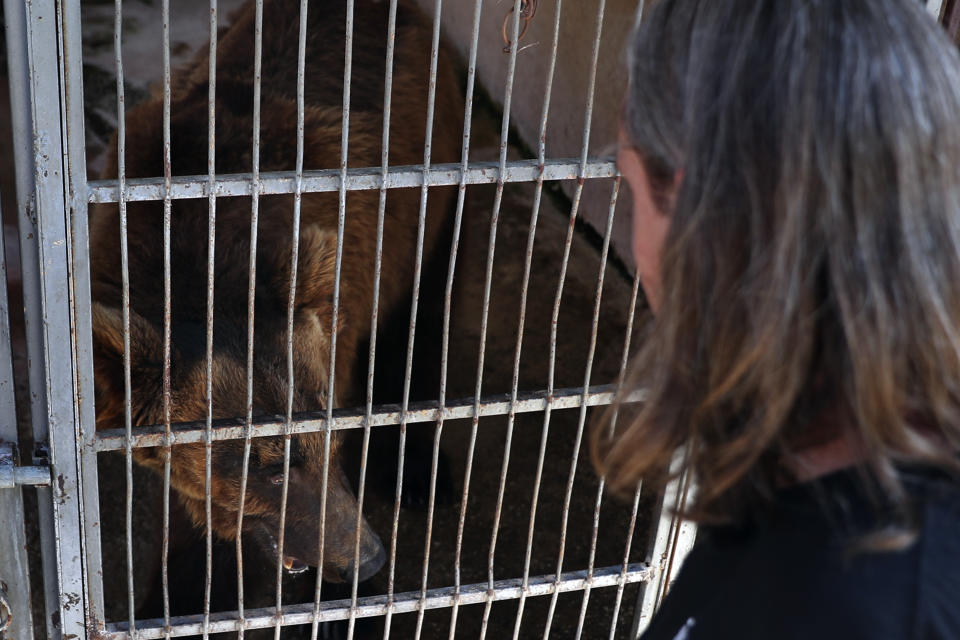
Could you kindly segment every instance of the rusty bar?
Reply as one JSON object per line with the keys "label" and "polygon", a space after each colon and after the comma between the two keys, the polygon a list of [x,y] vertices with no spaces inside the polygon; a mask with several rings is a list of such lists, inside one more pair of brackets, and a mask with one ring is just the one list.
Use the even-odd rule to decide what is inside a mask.
{"label": "rusty bar", "polygon": [[[448,637],[453,640],[456,632],[459,606],[459,589],[461,582],[461,561],[462,545],[479,418],[479,405],[481,398],[493,268],[497,231],[504,187],[502,176],[505,172],[509,133],[510,114],[518,48],[516,44],[511,47],[505,83],[505,93],[501,127],[499,167],[495,198],[491,219],[481,319],[480,339],[475,391],[475,403],[468,448],[456,542],[454,568],[454,585],[458,594],[453,603]],[[515,0],[512,30],[512,43],[518,43],[521,0]]]}
{"label": "rusty bar", "polygon": [[[507,476],[516,412],[514,408],[518,399],[519,371],[523,340],[532,258],[544,182],[542,171],[537,178],[529,228],[521,290],[521,306],[519,316],[511,384],[511,409],[508,414],[507,433],[504,449],[504,458],[501,470],[497,501],[491,535],[490,548],[488,554],[488,583],[491,589],[495,580],[494,570],[495,556]],[[547,74],[544,100],[542,108],[538,140],[538,162],[542,168],[546,161],[546,136],[558,48],[560,19],[562,11],[562,0],[557,0],[555,11],[550,61]],[[481,623],[480,639],[485,639],[493,602],[487,601]],[[527,555],[532,554],[532,537],[527,540]],[[525,575],[529,578],[529,562],[528,569]]]}
{"label": "rusty bar", "polygon": [[[640,285],[640,275],[638,270],[634,276],[625,337],[618,380],[618,393],[622,392],[626,380],[635,315]],[[629,560],[636,523],[640,496],[642,488],[642,481],[635,488],[630,519],[626,536],[623,564],[624,573]],[[624,592],[625,583],[619,582],[613,610],[610,631],[609,640],[614,640],[618,620]],[[609,439],[613,437],[619,416],[619,406],[615,406],[612,413],[607,434]],[[605,487],[605,478],[602,476],[598,489],[597,501],[598,509]],[[591,543],[591,558],[595,553],[598,528],[595,526]],[[586,592],[584,598],[588,599],[590,592]]]}
{"label": "rusty bar", "polygon": [[[361,598],[356,608],[356,618],[366,618],[386,615],[390,610],[394,613],[412,613],[422,606],[428,609],[449,608],[457,597],[463,605],[480,604],[491,598],[496,601],[515,600],[523,594],[527,597],[538,597],[552,594],[556,591],[565,592],[582,590],[587,580],[586,571],[564,573],[559,579],[551,575],[530,578],[525,588],[520,579],[499,580],[491,593],[486,582],[462,586],[458,594],[454,587],[448,587],[429,590],[425,601],[421,602],[420,591],[415,591],[398,594],[391,600],[382,595]],[[281,615],[281,625],[288,626],[348,619],[350,615],[351,599],[323,602],[319,613],[314,613],[312,604],[291,605],[285,606]],[[201,615],[174,617],[173,637],[182,637],[200,633],[203,624]],[[209,628],[212,633],[222,633],[237,630],[239,622],[236,612],[222,612],[213,615]],[[593,588],[614,587],[621,578],[621,566],[613,566],[596,570],[593,577]],[[150,640],[163,637],[162,620],[141,620],[139,628],[132,636],[136,640]],[[248,629],[273,627],[275,611],[272,607],[251,611],[246,623]],[[628,584],[650,580],[651,571],[646,564],[636,563],[629,566],[625,579]],[[125,623],[108,624],[102,640],[125,640],[130,637]]]}
{"label": "rusty bar", "polygon": [[[591,345],[595,344],[597,337],[597,323],[600,318],[600,299],[603,289],[603,274],[606,268],[606,254],[610,247],[610,235],[613,231],[613,218],[617,205],[617,190],[619,186],[619,181],[614,186],[610,202],[610,212],[607,218],[607,229],[604,238],[604,252],[600,275],[597,281],[597,299],[594,311],[594,323],[591,336]],[[600,531],[600,510],[606,485],[605,478],[601,477],[597,487],[597,496],[594,501],[593,510],[593,524],[590,537],[590,554],[587,563],[587,573],[592,576],[594,563],[597,555],[597,541]],[[639,277],[634,277],[633,290],[630,300],[630,315],[627,319],[627,329],[620,361],[620,373],[617,379],[618,385],[622,385],[627,366],[627,355],[630,350],[630,340],[633,329],[633,314],[636,309]],[[587,615],[587,608],[590,603],[590,582],[583,592],[583,598],[580,604],[580,615],[577,621],[576,639],[580,640]],[[608,438],[613,437],[613,423],[612,420],[606,434]],[[580,418],[582,430],[582,421],[586,419],[586,410],[582,410]],[[633,529],[631,523],[627,544],[628,550]],[[571,475],[569,489],[573,490],[573,475]],[[567,528],[564,522],[563,536],[566,536]]]}
{"label": "rusty bar", "polygon": [[636,524],[640,497],[642,488],[639,483],[634,492],[632,503],[631,514],[626,535],[626,539],[621,573],[617,583],[617,590],[613,610],[608,640],[613,640],[616,636],[616,631],[625,588],[628,569],[628,564],[631,551]]}
{"label": "rusty bar", "polygon": [[126,569],[129,625],[134,629],[136,620],[134,587],[132,530],[133,524],[133,484],[131,435],[132,431],[132,407],[130,325],[130,302],[127,209],[125,197],[126,164],[125,93],[122,54],[122,0],[114,0],[114,48],[116,71],[117,117],[117,178],[120,237],[122,300],[123,354],[124,413],[125,443],[124,451],[125,471],[125,535]]}
{"label": "rusty bar", "polygon": [[[615,161],[610,158],[582,160],[568,158],[547,160],[541,168],[536,159],[507,162],[502,173],[497,162],[446,163],[433,165],[428,171],[422,165],[392,166],[385,178],[380,167],[347,169],[344,187],[347,191],[421,187],[426,180],[428,186],[454,186],[476,184],[492,184],[500,180],[507,183],[536,181],[542,173],[544,181],[554,181],[580,179],[613,178],[616,174]],[[173,177],[169,196],[174,199],[196,199],[209,197],[211,189],[216,197],[251,196],[252,174],[220,174],[212,183],[204,176]],[[125,198],[128,202],[162,200],[164,196],[163,178],[138,178],[127,180]],[[331,192],[339,191],[341,172],[337,169],[303,171],[302,193]],[[279,195],[294,193],[296,177],[294,172],[263,172],[260,183],[260,195]],[[89,203],[118,202],[116,180],[89,182]]]}
{"label": "rusty bar", "polygon": [[[286,342],[287,358],[287,393],[284,426],[284,438],[280,520],[276,553],[275,589],[276,593],[275,605],[278,615],[282,607],[282,579],[284,567],[284,550],[289,484],[291,440],[289,428],[292,420],[295,388],[294,359],[293,345],[297,274],[298,270],[302,197],[301,187],[302,183],[304,148],[304,81],[307,12],[307,0],[301,0],[299,25],[296,103],[297,109],[296,152],[296,179],[291,230],[290,282],[288,292]],[[274,630],[274,640],[280,640],[280,626],[278,617]]]}
{"label": "rusty bar", "polygon": [[[595,93],[599,48],[605,1],[601,0],[598,7],[598,16],[588,88],[579,170],[580,174],[574,194],[568,221],[568,226],[558,284],[551,321],[551,329],[548,368],[548,393],[553,390],[556,359],[556,347],[559,312],[566,277],[575,224],[580,205],[588,160],[590,136]],[[548,407],[544,414],[543,430],[530,515],[528,534],[528,540],[532,540],[535,526],[536,514],[542,475],[543,460],[549,435],[551,411]],[[522,622],[525,600],[521,598],[515,622],[513,638],[518,639]],[[552,600],[544,638],[549,634],[549,626],[556,600]],[[528,549],[524,572],[525,577],[529,574],[530,549]],[[618,173],[614,167],[615,175]]]}
{"label": "rusty bar", "polygon": [[[418,307],[428,193],[426,175],[421,192],[413,287],[412,295],[401,414],[401,438],[404,438],[407,424],[406,418],[409,407],[409,399],[416,330],[416,320]],[[425,173],[430,170],[435,107],[437,70],[438,64],[441,23],[442,0],[435,0],[431,50],[428,98],[425,132],[424,159],[423,164]],[[421,593],[425,593],[428,577],[428,564],[425,557],[421,573]],[[400,500],[403,474],[403,465],[401,461],[398,465],[396,499]],[[418,612],[415,634],[415,638],[420,639],[424,611],[422,606]],[[431,478],[431,488],[435,484]],[[402,456],[403,444],[400,448]],[[394,505],[396,511],[398,504]]]}
{"label": "rusty bar", "polygon": [[[463,137],[462,142],[459,189],[453,228],[447,280],[445,286],[443,320],[441,343],[440,387],[437,405],[443,407],[446,401],[446,386],[448,367],[449,333],[452,303],[452,290],[456,267],[466,190],[475,84],[479,26],[482,4],[481,0],[476,0],[474,6],[471,45],[468,64]],[[430,556],[436,500],[436,487],[439,461],[440,441],[445,417],[441,411],[437,416],[432,449],[430,487],[428,495],[428,510],[422,570],[422,582],[424,585],[429,574]],[[402,460],[403,450],[401,446],[398,474],[397,492],[395,498],[389,562],[388,593],[388,603],[392,603],[394,595],[394,579],[400,499],[402,487]],[[390,635],[393,610],[389,609],[386,614],[383,639],[387,640]],[[409,408],[404,414],[405,423],[413,422]],[[427,179],[426,171],[423,178]]]}
{"label": "rusty bar", "polygon": [[[363,427],[364,431],[361,451],[360,474],[357,497],[357,516],[355,521],[354,562],[355,569],[351,589],[351,605],[347,634],[348,640],[353,640],[355,630],[359,575],[360,538],[366,487],[367,465],[370,437],[370,423],[373,412],[373,399],[377,338],[385,213],[387,189],[381,185],[378,202],[375,260],[371,315],[370,344],[368,354],[368,365],[365,412]],[[391,0],[389,9],[385,61],[384,98],[381,150],[381,172],[385,181],[389,168],[389,154],[397,7],[397,0]],[[395,514],[399,507],[398,502],[395,506]]]}
{"label": "rusty bar", "polygon": [[[600,308],[615,211],[619,191],[620,181],[619,176],[614,182],[612,190],[597,281],[586,370],[584,376],[584,391],[589,388],[598,334]],[[584,402],[580,408],[577,431],[563,504],[560,543],[557,564],[557,574],[561,574],[564,561],[569,520],[569,513],[579,456],[586,419],[587,407]],[[549,637],[558,596],[556,593],[552,596],[543,636],[544,640]],[[587,576],[593,578],[593,557],[591,553]],[[598,527],[599,503],[594,514],[594,528]],[[599,21],[602,20],[604,0],[601,0]],[[597,39],[599,43],[599,28]],[[584,608],[587,602],[584,598]]]}
{"label": "rusty bar", "polygon": [[162,527],[161,574],[162,604],[165,627],[169,631],[170,618],[169,573],[171,463],[172,453],[170,432],[171,424],[171,244],[172,204],[170,196],[172,176],[171,145],[171,71],[170,48],[170,0],[162,0],[163,96],[162,101],[163,155],[164,177],[163,220],[163,351],[162,382],[163,422],[165,436],[164,447]]}
{"label": "rusty bar", "polygon": [[204,640],[209,637],[209,626],[213,564],[212,559],[212,497],[211,493],[212,477],[212,445],[211,432],[213,409],[213,351],[215,258],[216,218],[216,194],[213,188],[216,178],[216,137],[215,124],[216,90],[217,26],[218,11],[217,0],[210,0],[209,22],[208,87],[208,144],[207,165],[208,231],[206,327],[206,350],[205,354],[206,368],[206,421],[204,429],[205,552],[206,556],[205,579],[203,605],[203,627],[202,632]]}
{"label": "rusty bar", "polygon": [[[255,0],[253,104],[251,211],[247,306],[246,379],[246,408],[240,491],[240,502],[238,510],[237,531],[242,532],[247,486],[249,475],[249,463],[252,444],[253,421],[255,308],[257,249],[259,218],[261,118],[262,61],[263,0]],[[241,533],[236,536],[236,548],[238,591],[238,612],[241,624],[238,630],[238,640],[243,640],[245,634],[243,538]]]}
{"label": "rusty bar", "polygon": [[[584,400],[582,388],[520,393],[516,403],[511,403],[509,394],[486,397],[480,402],[479,417],[509,414],[512,405],[515,413],[526,413],[578,408]],[[290,426],[292,434],[322,432],[328,423],[331,430],[357,429],[363,427],[366,411],[353,408],[335,409],[332,418],[327,418],[324,411],[300,414]],[[453,401],[440,408],[435,401],[412,403],[407,414],[407,424],[469,418],[473,417],[475,409],[473,397]],[[173,445],[203,442],[205,422],[175,423],[172,428]],[[234,419],[215,420],[211,435],[213,441],[243,439],[245,432],[245,421]],[[163,426],[138,427],[132,438],[134,448],[162,446],[164,441]],[[124,445],[123,429],[107,429],[96,434],[97,452],[122,450]],[[370,426],[375,427],[400,424],[400,408],[396,405],[379,405],[371,415]],[[274,416],[253,420],[254,438],[283,435],[283,418]],[[608,405],[614,400],[615,385],[597,385],[591,387],[586,396],[588,406]],[[641,402],[645,396],[644,390],[637,390],[628,395],[627,402]]]}
{"label": "rusty bar", "polygon": [[[341,275],[346,210],[350,115],[353,42],[354,0],[347,0],[346,5],[343,80],[342,89],[341,147],[338,188],[338,217],[334,283],[330,331],[330,349],[326,412],[327,422],[324,431],[323,474],[321,489],[320,527],[318,538],[318,558],[314,598],[314,608],[318,607],[321,596],[324,555],[327,495],[331,442],[331,431],[329,427],[332,418],[336,395],[335,383],[337,338],[338,334]],[[314,619],[311,630],[311,640],[317,640],[319,620]]]}

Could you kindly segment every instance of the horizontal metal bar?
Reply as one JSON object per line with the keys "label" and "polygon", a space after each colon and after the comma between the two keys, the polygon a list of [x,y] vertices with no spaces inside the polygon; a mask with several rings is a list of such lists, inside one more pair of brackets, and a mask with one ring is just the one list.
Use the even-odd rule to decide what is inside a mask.
{"label": "horizontal metal bar", "polygon": [[[568,572],[560,575],[559,580],[552,574],[531,578],[527,587],[523,588],[521,579],[495,581],[492,590],[487,582],[462,586],[458,593],[454,586],[428,590],[425,597],[419,590],[395,595],[391,603],[385,595],[359,598],[356,607],[351,607],[350,599],[322,602],[317,616],[321,622],[349,619],[352,611],[355,617],[373,617],[389,613],[410,613],[422,609],[438,609],[452,606],[455,599],[462,605],[517,599],[522,595],[533,597],[582,590],[589,586],[593,589],[616,586],[622,581],[626,584],[650,580],[654,572],[646,563],[630,564],[624,574],[622,565],[597,569],[590,578],[587,571]],[[307,624],[314,621],[314,607],[312,603],[284,606],[278,618],[275,608],[248,610],[245,614],[244,630],[275,626],[279,618],[280,626]],[[132,637],[144,640],[168,637],[181,637],[200,633],[202,625],[201,615],[170,618],[169,636],[162,619],[140,620]],[[241,625],[237,611],[211,614],[208,630],[212,634],[239,630]],[[127,622],[108,624],[102,637],[106,640],[117,640],[129,638]]]}
{"label": "horizontal metal bar", "polygon": [[34,466],[18,467],[14,466],[6,467],[0,466],[0,489],[11,489],[20,486],[51,486],[51,480],[50,470],[48,467]]}
{"label": "horizontal metal bar", "polygon": [[[461,163],[436,164],[429,168],[419,165],[390,167],[384,179],[382,167],[358,168],[347,170],[346,191],[418,187],[459,185],[462,181],[466,184],[495,184],[502,176],[497,162],[477,162],[469,165],[464,176]],[[545,162],[542,167],[543,180],[550,181],[579,179],[613,178],[617,175],[616,163],[610,158],[588,160],[584,165],[580,159],[556,159]],[[163,201],[165,194],[164,177],[149,178],[127,179],[125,201]],[[170,199],[196,199],[209,197],[210,182],[207,176],[184,176],[172,178],[169,195]],[[301,193],[339,192],[341,176],[340,169],[303,171]],[[213,183],[214,197],[251,196],[253,174],[220,174]],[[297,188],[296,172],[265,172],[260,174],[261,195],[293,194]],[[503,182],[531,182],[541,177],[541,167],[537,159],[507,162],[502,177]],[[115,203],[120,199],[117,179],[89,181],[89,203]]]}
{"label": "horizontal metal bar", "polygon": [[[549,407],[553,410],[579,408],[585,401],[587,406],[609,405],[614,401],[616,385],[592,386],[585,395],[582,388],[556,390],[550,397],[545,390],[520,395],[514,404],[508,395],[491,396],[480,401],[477,415],[483,417],[509,414],[512,408],[515,413],[527,413],[543,411]],[[405,416],[400,405],[380,405],[370,417],[370,426],[382,426],[399,424],[402,417],[407,424],[459,419],[474,417],[475,401],[471,398],[454,401],[441,409],[435,402],[411,403]],[[327,423],[326,412],[319,411],[301,414],[289,424],[288,432],[284,430],[285,420],[283,416],[270,416],[253,421],[253,438],[261,437],[324,431]],[[334,410],[330,425],[331,430],[339,430],[363,428],[367,411],[362,407]],[[240,418],[213,421],[211,441],[242,439],[246,436],[246,421]],[[171,429],[171,445],[205,442],[205,422],[175,424]],[[162,424],[136,428],[131,440],[131,447],[136,448],[163,446],[165,442],[165,430]],[[121,450],[125,448],[126,437],[124,428],[102,430],[97,435],[95,447],[97,452]],[[627,397],[627,402],[641,402],[646,392],[639,390]]]}

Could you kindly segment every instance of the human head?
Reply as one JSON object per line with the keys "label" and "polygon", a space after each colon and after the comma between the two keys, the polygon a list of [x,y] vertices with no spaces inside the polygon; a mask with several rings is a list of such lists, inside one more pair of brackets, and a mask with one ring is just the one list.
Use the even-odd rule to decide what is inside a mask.
{"label": "human head", "polygon": [[865,475],[892,496],[901,494],[894,461],[915,461],[955,467],[960,434],[960,158],[960,56],[917,0],[658,0],[648,7],[630,47],[630,85],[623,113],[626,139],[642,160],[652,193],[670,220],[660,257],[661,291],[657,316],[627,386],[647,389],[647,400],[629,419],[621,418],[613,446],[605,444],[606,425],[596,430],[598,461],[616,487],[664,472],[675,448],[691,444],[690,464],[700,485],[692,515],[722,519],[770,494],[786,461],[812,442],[844,437],[861,450]]}

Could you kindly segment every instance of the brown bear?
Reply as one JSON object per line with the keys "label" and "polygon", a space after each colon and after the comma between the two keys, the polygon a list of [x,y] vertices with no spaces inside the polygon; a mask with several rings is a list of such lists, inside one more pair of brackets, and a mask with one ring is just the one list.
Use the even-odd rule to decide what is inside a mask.
{"label": "brown bear", "polygon": [[[171,421],[202,421],[207,417],[207,384],[211,385],[213,419],[246,415],[247,317],[251,216],[250,197],[223,197],[216,200],[215,223],[212,380],[207,380],[206,339],[209,210],[207,199],[174,200],[171,215]],[[294,364],[293,412],[303,412],[362,403],[374,286],[378,191],[347,192],[336,335],[335,398],[327,399],[338,219],[338,193],[302,194],[293,338]],[[323,469],[324,435],[313,433],[292,436],[284,548],[284,567],[294,571],[318,564],[322,476],[327,475],[323,577],[334,582],[352,580],[358,506],[341,467],[340,437],[333,435],[329,469]],[[133,201],[126,206],[129,255],[131,406],[133,426],[163,423],[163,203]],[[285,414],[287,404],[287,301],[291,272],[294,195],[261,196],[257,241],[253,376],[255,416]],[[97,428],[118,428],[124,425],[124,396],[121,231],[117,204],[92,206],[90,228]],[[305,77],[304,169],[328,169],[340,166],[345,10],[341,0],[311,0],[308,8]],[[296,158],[298,1],[265,0],[263,25],[260,169],[264,171],[293,170]],[[233,24],[219,35],[217,49],[215,158],[218,175],[252,171],[254,71],[254,9],[252,1],[237,12]],[[388,2],[357,0],[353,35],[348,166],[380,166],[381,157]],[[408,165],[422,163],[425,139],[432,29],[413,3],[403,0],[397,10],[389,164]],[[175,77],[172,87],[171,158],[174,175],[201,175],[207,172],[208,57],[205,51]],[[421,190],[399,189],[387,192],[380,290],[381,319],[408,301],[413,281]],[[281,436],[252,439],[243,533],[263,542],[264,552],[274,554],[279,535],[284,441]],[[219,541],[236,539],[244,441],[221,441],[212,444],[212,530]],[[162,98],[157,95],[126,113],[126,178],[163,176]],[[433,162],[458,160],[464,104],[448,54],[441,49],[437,65]],[[205,525],[205,445],[185,444],[171,449],[171,484],[188,519],[201,530]],[[431,256],[449,228],[453,188],[431,188],[426,213],[424,256]],[[382,566],[385,554],[379,538],[362,519],[359,578],[368,578]],[[163,470],[163,449],[135,449],[134,460],[147,468]],[[118,176],[116,151],[107,159],[106,179]]]}

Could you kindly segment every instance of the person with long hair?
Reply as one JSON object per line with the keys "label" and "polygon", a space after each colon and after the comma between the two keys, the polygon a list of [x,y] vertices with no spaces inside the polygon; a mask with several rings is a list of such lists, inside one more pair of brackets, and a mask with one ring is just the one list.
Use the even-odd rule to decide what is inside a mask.
{"label": "person with long hair", "polygon": [[[630,492],[640,480],[666,480],[674,453],[681,450],[697,487],[683,515],[700,523],[697,542],[643,639],[960,638],[960,54],[918,0],[659,0],[648,2],[629,49],[629,87],[622,117],[619,167],[633,194],[634,252],[644,290],[655,316],[623,389],[645,389],[643,404],[615,406],[594,431],[594,459],[613,487]],[[619,416],[609,439],[609,419]]]}

